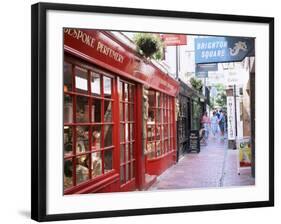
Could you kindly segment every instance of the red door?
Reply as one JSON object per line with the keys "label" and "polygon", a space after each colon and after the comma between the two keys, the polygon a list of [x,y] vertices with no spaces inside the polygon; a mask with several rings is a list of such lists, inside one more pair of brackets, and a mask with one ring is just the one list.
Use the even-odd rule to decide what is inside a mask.
{"label": "red door", "polygon": [[129,191],[136,189],[136,138],[135,130],[136,126],[136,115],[135,111],[136,103],[136,88],[135,84],[129,82],[124,80],[119,79],[118,83],[119,101],[120,130],[120,191]]}

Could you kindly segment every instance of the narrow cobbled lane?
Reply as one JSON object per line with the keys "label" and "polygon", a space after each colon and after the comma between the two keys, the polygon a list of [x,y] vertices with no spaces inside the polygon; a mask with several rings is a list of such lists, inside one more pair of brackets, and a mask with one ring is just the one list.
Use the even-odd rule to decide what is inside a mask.
{"label": "narrow cobbled lane", "polygon": [[242,171],[240,176],[237,172],[236,150],[230,150],[226,148],[227,144],[223,141],[219,139],[210,138],[207,146],[201,146],[201,152],[197,154],[196,152],[188,153],[175,165],[170,168],[157,178],[156,182],[149,190],[196,188],[206,188],[230,186],[253,185],[255,180],[249,174],[250,170]]}

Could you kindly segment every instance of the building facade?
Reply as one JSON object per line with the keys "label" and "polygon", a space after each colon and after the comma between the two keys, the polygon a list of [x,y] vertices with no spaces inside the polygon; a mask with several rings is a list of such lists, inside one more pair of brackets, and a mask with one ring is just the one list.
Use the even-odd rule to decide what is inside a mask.
{"label": "building facade", "polygon": [[139,190],[146,189],[155,181],[156,177],[176,161],[175,99],[180,85],[166,73],[155,65],[138,54],[134,47],[114,32],[80,29],[64,28],[64,84],[63,88],[64,94],[64,194],[77,194],[101,192],[113,192]]}

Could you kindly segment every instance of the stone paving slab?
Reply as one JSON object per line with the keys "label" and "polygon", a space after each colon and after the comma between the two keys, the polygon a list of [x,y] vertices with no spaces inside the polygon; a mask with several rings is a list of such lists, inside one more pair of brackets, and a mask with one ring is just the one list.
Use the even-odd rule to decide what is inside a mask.
{"label": "stone paving slab", "polygon": [[198,188],[208,188],[228,186],[237,186],[254,185],[254,179],[250,176],[250,171],[242,170],[240,175],[237,174],[236,150],[232,150],[226,149],[226,143],[218,139],[210,138],[207,146],[201,146],[201,153],[188,153],[175,165],[170,168],[157,178],[157,181],[148,190],[167,189],[175,189]]}

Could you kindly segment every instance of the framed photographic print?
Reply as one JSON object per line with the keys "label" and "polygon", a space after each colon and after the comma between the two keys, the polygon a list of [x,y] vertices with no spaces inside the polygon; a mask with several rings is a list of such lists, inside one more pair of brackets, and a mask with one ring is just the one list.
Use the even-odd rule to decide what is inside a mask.
{"label": "framed photographic print", "polygon": [[32,220],[45,221],[184,212],[274,206],[274,18],[158,10],[44,3],[32,4],[32,202]]}

